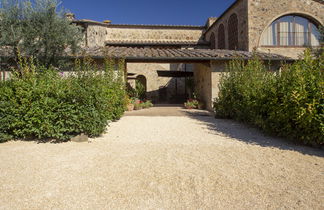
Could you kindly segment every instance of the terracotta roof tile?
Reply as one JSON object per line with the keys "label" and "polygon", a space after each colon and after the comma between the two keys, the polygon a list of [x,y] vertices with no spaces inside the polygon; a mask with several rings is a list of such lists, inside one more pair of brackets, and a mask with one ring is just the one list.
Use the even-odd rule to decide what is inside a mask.
{"label": "terracotta roof tile", "polygon": [[100,25],[108,27],[112,27],[131,28],[179,28],[192,29],[196,29],[201,30],[205,29],[205,26],[199,25],[176,25],[158,24],[153,25],[147,24],[117,24],[101,22],[93,20],[85,19],[82,19],[78,20],[74,20],[73,22],[77,24],[81,24],[85,23],[89,24]]}
{"label": "terracotta roof tile", "polygon": [[[180,59],[188,60],[186,59],[205,60],[223,60],[232,59],[236,58],[249,59],[253,56],[253,52],[241,51],[226,50],[194,49],[183,49],[161,48],[133,47],[116,47],[110,46],[103,48],[89,48],[85,50],[86,54],[91,56],[98,57],[104,57],[106,56],[116,58],[124,58],[130,60],[134,60],[139,59],[143,60],[148,59],[165,60],[170,59],[172,60],[177,59],[182,60]],[[256,52],[256,55],[265,60],[293,60],[290,58],[275,54],[264,53],[260,52]]]}
{"label": "terracotta roof tile", "polygon": [[[253,52],[241,51],[225,50],[195,49],[184,49],[162,48],[136,47],[118,47],[108,46],[110,47],[92,48],[88,48],[83,50],[85,51],[77,56],[85,55],[97,58],[111,57],[114,58],[124,58],[127,60],[137,60],[146,61],[144,60],[158,61],[173,60],[171,61],[192,60],[198,61],[215,60],[227,60],[236,58],[249,59],[253,56]],[[293,60],[293,59],[279,55],[259,52],[256,52],[256,55],[265,60]],[[0,48],[0,56],[8,56],[12,55],[12,50],[9,48]],[[74,56],[70,54],[70,57],[76,57]]]}
{"label": "terracotta roof tile", "polygon": [[108,46],[112,46],[137,45],[208,45],[209,43],[205,41],[197,40],[124,40],[120,39],[122,40],[109,40],[105,42],[105,45]]}

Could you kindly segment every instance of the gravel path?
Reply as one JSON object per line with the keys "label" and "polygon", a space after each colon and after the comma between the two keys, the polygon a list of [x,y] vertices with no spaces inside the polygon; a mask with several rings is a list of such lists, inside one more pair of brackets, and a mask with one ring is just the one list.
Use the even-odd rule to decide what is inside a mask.
{"label": "gravel path", "polygon": [[11,142],[0,144],[0,209],[287,209],[324,209],[324,155],[323,150],[291,145],[279,139],[265,136],[253,129],[229,120],[218,120],[209,116],[194,115],[160,117],[126,116],[111,125],[108,133],[90,143],[84,143],[38,144],[34,142]]}

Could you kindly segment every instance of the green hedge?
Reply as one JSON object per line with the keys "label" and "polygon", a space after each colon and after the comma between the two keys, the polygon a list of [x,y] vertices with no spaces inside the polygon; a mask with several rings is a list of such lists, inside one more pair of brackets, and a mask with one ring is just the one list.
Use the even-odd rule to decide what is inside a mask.
{"label": "green hedge", "polygon": [[304,59],[290,65],[284,65],[281,70],[277,72],[269,71],[267,67],[261,61],[256,58],[245,63],[242,61],[233,61],[229,66],[229,72],[223,74],[220,85],[220,92],[219,96],[214,103],[215,116],[236,119],[256,126],[268,132],[279,136],[286,137],[294,141],[314,145],[324,145],[324,77],[323,73],[324,65],[324,56],[312,57],[310,51],[306,51]]}
{"label": "green hedge", "polygon": [[123,115],[125,104],[125,93],[121,71],[115,71],[110,67],[113,65],[106,65],[103,70],[88,62],[88,65],[79,65],[76,71],[71,76],[63,77],[57,71],[34,66],[33,64],[26,64],[22,65],[23,72],[8,81],[0,82],[0,141],[5,141],[11,139],[45,139],[67,140],[76,135],[83,133],[92,137],[97,136],[104,132],[107,126],[109,121],[118,119]]}

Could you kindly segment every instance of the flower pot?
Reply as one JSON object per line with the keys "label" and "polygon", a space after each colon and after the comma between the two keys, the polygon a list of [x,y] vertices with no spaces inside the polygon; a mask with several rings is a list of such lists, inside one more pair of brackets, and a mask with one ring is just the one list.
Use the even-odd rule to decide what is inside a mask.
{"label": "flower pot", "polygon": [[185,106],[186,109],[193,109],[193,107],[191,106]]}
{"label": "flower pot", "polygon": [[129,111],[133,111],[134,109],[134,104],[128,104],[127,107],[128,112]]}
{"label": "flower pot", "polygon": [[135,110],[139,110],[143,109],[142,105],[140,104],[135,104],[134,109]]}

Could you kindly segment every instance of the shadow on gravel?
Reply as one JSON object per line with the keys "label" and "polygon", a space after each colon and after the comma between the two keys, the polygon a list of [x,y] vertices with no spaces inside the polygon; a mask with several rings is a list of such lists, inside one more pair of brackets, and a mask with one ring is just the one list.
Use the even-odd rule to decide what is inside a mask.
{"label": "shadow on gravel", "polygon": [[199,121],[208,127],[209,130],[216,134],[217,133],[223,134],[225,136],[237,139],[248,144],[257,145],[264,147],[273,147],[278,148],[282,150],[287,150],[299,152],[303,154],[321,157],[324,157],[324,151],[323,149],[311,147],[293,143],[286,139],[277,137],[269,136],[265,134],[260,130],[233,120],[227,119],[218,119],[213,116],[213,114],[206,112],[193,112],[184,111],[186,115],[191,118]]}
{"label": "shadow on gravel", "polygon": [[29,138],[28,138],[24,139],[17,139],[12,141],[16,141],[29,142],[35,142],[37,144],[60,144],[69,142],[69,140],[59,140],[50,138],[46,139]]}
{"label": "shadow on gravel", "polygon": [[40,139],[36,140],[31,140],[34,141],[38,144],[48,144],[46,143],[55,144],[60,144],[69,142],[69,140],[64,140],[48,139]]}

